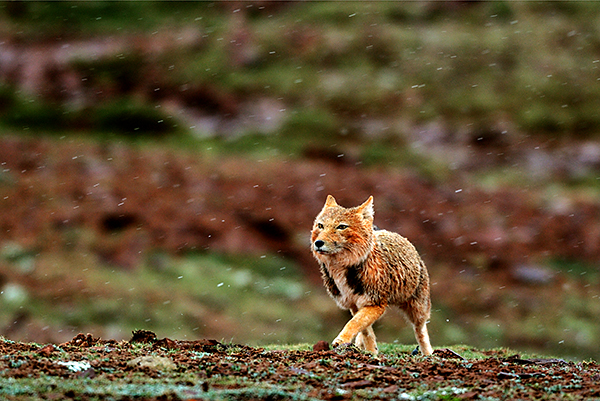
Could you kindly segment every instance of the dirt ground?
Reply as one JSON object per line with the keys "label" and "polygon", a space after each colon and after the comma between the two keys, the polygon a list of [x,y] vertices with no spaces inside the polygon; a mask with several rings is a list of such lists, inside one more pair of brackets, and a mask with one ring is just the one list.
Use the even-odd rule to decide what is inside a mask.
{"label": "dirt ground", "polygon": [[[235,344],[223,344],[213,340],[180,341],[167,338],[159,339],[152,332],[140,330],[134,333],[129,341],[102,340],[89,335],[79,334],[67,343],[42,345],[0,339],[0,398],[11,400],[37,399],[52,400],[58,399],[173,400],[245,399],[254,400],[307,399],[341,400],[361,398],[382,399],[583,399],[600,399],[600,365],[594,362],[569,362],[559,359],[525,359],[501,350],[489,351],[437,349],[433,356],[425,357],[406,351],[384,350],[378,358],[349,346],[331,350],[326,342],[315,343],[312,350],[270,350]],[[469,353],[470,359],[463,357],[460,353]]]}

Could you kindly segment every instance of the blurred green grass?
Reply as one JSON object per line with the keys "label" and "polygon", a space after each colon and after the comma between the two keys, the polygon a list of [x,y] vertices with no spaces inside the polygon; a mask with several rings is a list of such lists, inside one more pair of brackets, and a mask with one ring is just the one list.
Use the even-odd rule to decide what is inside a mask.
{"label": "blurred green grass", "polygon": [[[105,265],[96,257],[75,252],[45,253],[30,261],[28,251],[16,255],[14,249],[4,246],[4,261],[10,263],[12,285],[1,292],[4,306],[0,315],[0,326],[10,325],[16,313],[24,314],[41,326],[73,328],[74,331],[95,328],[96,334],[108,338],[127,338],[134,329],[142,328],[156,331],[159,335],[177,338],[198,338],[210,334],[226,341],[246,341],[253,337],[260,344],[305,342],[316,337],[329,338],[337,327],[326,327],[323,321],[332,315],[342,315],[323,292],[313,293],[314,288],[306,283],[294,263],[271,255],[258,258],[212,254],[191,254],[184,257],[173,257],[163,253],[149,255],[147,263],[131,271]],[[51,283],[51,288],[60,288],[60,294],[43,290],[44,283]],[[318,309],[324,313],[314,313]]]}

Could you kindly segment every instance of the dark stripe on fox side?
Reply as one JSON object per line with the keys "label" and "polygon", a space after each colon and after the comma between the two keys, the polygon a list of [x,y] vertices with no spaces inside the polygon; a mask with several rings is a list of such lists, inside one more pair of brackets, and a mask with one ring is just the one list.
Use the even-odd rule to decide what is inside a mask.
{"label": "dark stripe on fox side", "polygon": [[321,264],[320,267],[325,286],[327,290],[333,297],[337,297],[341,294],[333,279],[329,274],[328,270],[324,264]]}
{"label": "dark stripe on fox side", "polygon": [[360,275],[363,268],[363,263],[359,263],[359,264],[348,267],[346,274],[346,281],[348,286],[352,289],[355,294],[360,295],[364,294],[365,291]]}

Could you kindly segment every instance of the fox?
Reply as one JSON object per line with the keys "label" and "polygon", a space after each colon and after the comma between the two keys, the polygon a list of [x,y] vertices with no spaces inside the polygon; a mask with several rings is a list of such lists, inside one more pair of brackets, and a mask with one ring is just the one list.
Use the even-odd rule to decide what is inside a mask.
{"label": "fox", "polygon": [[429,355],[433,353],[426,324],[430,318],[431,308],[429,275],[426,267],[415,247],[405,238],[397,233],[377,228],[374,224],[373,195],[359,206],[348,208],[340,206],[332,195],[328,195],[324,207],[315,218],[311,233],[311,250],[320,267],[320,271],[326,290],[341,309],[349,310],[352,316],[332,343],[332,347],[353,343],[360,349],[378,355],[377,340],[372,326],[384,313],[388,307],[395,306],[399,308],[413,327],[414,333],[422,354]]}

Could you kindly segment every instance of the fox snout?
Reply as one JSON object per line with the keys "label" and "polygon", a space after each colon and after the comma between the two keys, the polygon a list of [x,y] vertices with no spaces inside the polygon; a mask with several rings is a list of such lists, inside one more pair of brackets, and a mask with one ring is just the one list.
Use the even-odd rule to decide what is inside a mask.
{"label": "fox snout", "polygon": [[315,240],[313,244],[313,250],[318,253],[327,253],[330,251],[326,245],[325,241],[321,240]]}
{"label": "fox snout", "polygon": [[323,255],[331,255],[335,254],[340,251],[338,242],[329,242],[319,239],[318,239],[313,242],[313,252]]}

